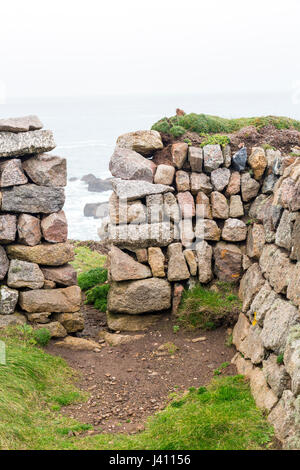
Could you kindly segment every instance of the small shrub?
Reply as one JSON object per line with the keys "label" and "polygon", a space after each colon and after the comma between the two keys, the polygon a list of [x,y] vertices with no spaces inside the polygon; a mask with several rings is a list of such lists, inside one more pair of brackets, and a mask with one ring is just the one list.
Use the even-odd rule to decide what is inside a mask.
{"label": "small shrub", "polygon": [[81,289],[85,291],[99,284],[104,284],[107,280],[107,269],[100,267],[93,269],[79,275],[78,278],[78,284]]}
{"label": "small shrub", "polygon": [[184,133],[185,135],[186,130],[181,126],[173,126],[170,130],[171,135],[173,135],[173,137],[181,137]]}
{"label": "small shrub", "polygon": [[282,353],[278,355],[277,358],[277,364],[282,365],[284,362],[284,354]]}
{"label": "small shrub", "polygon": [[152,126],[152,130],[155,130],[162,133],[169,133],[171,127],[167,119],[168,118],[163,118],[163,119],[159,121],[154,125]]}
{"label": "small shrub", "polygon": [[45,327],[45,328],[38,329],[34,331],[34,338],[37,344],[44,347],[48,344],[51,338],[51,335],[49,330]]}
{"label": "small shrub", "polygon": [[178,325],[174,325],[173,327],[173,331],[175,334],[180,330],[180,326]]}
{"label": "small shrub", "polygon": [[215,135],[211,135],[207,136],[201,144],[201,147],[203,147],[207,145],[215,145],[219,144],[222,147],[226,147],[230,142],[229,136],[216,134]]}
{"label": "small shrub", "polygon": [[86,292],[86,303],[90,304],[94,304],[95,308],[96,308],[101,311],[106,311],[107,307],[107,297],[110,286],[109,284],[105,284],[97,286],[96,286]]}

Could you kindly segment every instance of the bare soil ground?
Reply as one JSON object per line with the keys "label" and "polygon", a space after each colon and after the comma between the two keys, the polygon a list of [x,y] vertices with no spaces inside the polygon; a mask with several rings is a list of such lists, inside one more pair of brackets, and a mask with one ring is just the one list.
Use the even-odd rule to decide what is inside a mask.
{"label": "bare soil ground", "polygon": [[[90,394],[87,402],[66,407],[63,412],[83,422],[92,424],[96,432],[119,432],[134,433],[142,429],[148,417],[166,406],[172,393],[186,390],[190,387],[197,387],[207,385],[214,375],[214,371],[223,363],[230,361],[235,352],[235,348],[226,346],[225,342],[228,335],[226,327],[211,331],[194,330],[190,331],[181,329],[175,334],[173,330],[174,322],[171,316],[161,316],[159,321],[144,334],[143,338],[127,344],[111,347],[105,343],[101,344],[101,352],[87,351],[76,351],[56,345],[53,340],[46,349],[49,353],[63,357],[71,367],[80,372],[78,387]],[[88,339],[97,339],[99,330],[107,329],[105,315],[89,306],[84,306],[86,329],[79,335]],[[166,343],[173,343],[178,349],[174,352],[157,349]],[[220,372],[227,375],[234,375],[237,371],[232,364]],[[198,337],[205,337],[205,340],[193,342]]]}

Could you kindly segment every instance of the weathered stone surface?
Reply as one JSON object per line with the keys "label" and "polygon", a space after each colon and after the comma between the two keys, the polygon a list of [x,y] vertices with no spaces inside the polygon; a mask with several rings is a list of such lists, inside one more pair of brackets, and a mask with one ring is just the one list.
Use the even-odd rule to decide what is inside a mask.
{"label": "weathered stone surface", "polygon": [[148,181],[149,183],[153,183],[153,177],[155,168],[155,164],[138,153],[132,150],[126,148],[116,147],[116,148],[110,160],[109,167],[110,172],[114,177],[121,178],[127,180],[137,180]]}
{"label": "weathered stone surface", "polygon": [[296,215],[295,213],[290,213],[289,211],[285,210],[284,210],[278,227],[276,233],[275,243],[279,246],[286,249],[286,250],[290,251],[292,247],[292,239],[293,225],[295,221]]}
{"label": "weathered stone surface", "polygon": [[220,145],[207,145],[203,147],[203,157],[204,171],[209,173],[216,169],[224,163],[224,159],[222,151]]}
{"label": "weathered stone surface", "polygon": [[247,159],[247,149],[244,147],[243,147],[233,155],[232,160],[232,165],[233,169],[239,172],[244,171],[246,167]]}
{"label": "weathered stone surface", "polygon": [[99,332],[99,337],[104,339],[106,343],[107,343],[111,346],[118,346],[124,344],[128,344],[134,341],[142,339],[145,335],[144,334],[134,335],[127,335],[112,333],[107,332],[108,331],[103,331],[103,330]]}
{"label": "weathered stone surface", "polygon": [[264,321],[264,324],[261,336],[263,343],[266,349],[274,351],[277,354],[283,353],[285,348],[290,328],[297,323],[300,322],[300,315],[298,310],[289,302],[278,297],[274,302],[271,307],[266,313]]}
{"label": "weathered stone surface", "polygon": [[240,353],[238,353],[232,358],[231,363],[235,365],[239,374],[243,375],[248,378],[250,378],[251,372],[253,371],[254,367],[250,360],[247,360],[242,357]]}
{"label": "weathered stone surface", "polygon": [[170,223],[165,222],[161,223],[145,224],[137,225],[133,224],[129,225],[122,225],[118,226],[110,225],[109,227],[108,240],[116,245],[120,247],[139,248],[146,248],[150,246],[166,246],[173,242],[175,238],[178,239],[179,235],[177,229]]}
{"label": "weathered stone surface", "polygon": [[181,243],[174,243],[168,246],[168,271],[167,275],[169,281],[176,281],[185,280],[190,277],[190,273],[184,256],[182,251],[182,247]]}
{"label": "weathered stone surface", "polygon": [[268,420],[274,428],[276,433],[276,437],[282,441],[286,441],[286,440],[290,435],[294,435],[295,419],[295,398],[290,390],[285,390],[282,395],[282,397],[275,407],[273,409],[268,416]]}
{"label": "weathered stone surface", "polygon": [[273,260],[273,257],[278,249],[276,245],[272,244],[268,245],[265,245],[259,260],[259,264],[262,271],[262,273],[266,275],[266,278],[268,278],[271,268]]}
{"label": "weathered stone surface", "polygon": [[129,201],[121,200],[117,197],[115,193],[112,193],[109,200],[109,208],[110,222],[116,225],[120,224],[135,223],[142,223],[146,221],[146,208],[142,202],[138,200],[136,201]]}
{"label": "weathered stone surface", "polygon": [[44,244],[37,245],[32,247],[23,245],[9,245],[7,248],[7,253],[10,259],[18,259],[35,263],[44,265],[53,266],[59,266],[69,262],[74,259],[74,249],[73,245],[67,243],[57,244],[48,244],[44,243]]}
{"label": "weathered stone surface", "polygon": [[202,148],[197,147],[189,146],[188,151],[188,160],[190,164],[192,171],[201,173],[202,172],[203,160],[203,152]]}
{"label": "weathered stone surface", "polygon": [[222,242],[218,242],[214,248],[215,268],[215,274],[220,281],[229,282],[236,282],[240,279],[242,271],[242,254],[240,248],[236,245],[228,243]]}
{"label": "weathered stone surface", "polygon": [[240,173],[235,171],[231,173],[231,174],[228,185],[226,189],[226,195],[229,196],[235,195],[239,193],[240,192],[241,178]]}
{"label": "weathered stone surface", "polygon": [[163,149],[163,144],[159,132],[152,130],[142,130],[124,134],[118,137],[117,142],[117,146],[124,148],[131,149],[145,156],[149,156],[153,154],[157,150]]}
{"label": "weathered stone surface", "polygon": [[251,305],[250,312],[251,316],[256,319],[257,323],[262,327],[266,313],[271,309],[272,305],[279,296],[272,289],[267,281],[266,281],[254,298]]}
{"label": "weathered stone surface", "polygon": [[47,214],[60,211],[64,204],[65,201],[64,188],[53,188],[31,184],[28,184],[20,186],[15,186],[11,188],[2,190],[2,211],[37,213],[42,213]]}
{"label": "weathered stone surface", "polygon": [[43,186],[56,187],[63,187],[67,185],[67,176],[66,159],[57,156],[46,154],[42,154],[24,161],[23,164],[23,168],[26,173],[35,184]]}
{"label": "weathered stone surface", "polygon": [[66,217],[64,211],[59,211],[59,212],[51,214],[42,218],[41,224],[41,228],[44,239],[48,242],[55,243],[62,243],[67,241],[68,235],[68,225]]}
{"label": "weathered stone surface", "polygon": [[21,214],[18,218],[17,223],[18,239],[19,243],[30,246],[34,246],[40,243],[42,236],[40,225],[40,219],[37,218],[28,214]]}
{"label": "weathered stone surface", "polygon": [[231,149],[229,144],[226,145],[226,146],[222,148],[223,155],[224,159],[224,165],[227,169],[228,168],[231,166]]}
{"label": "weathered stone surface", "polygon": [[242,261],[242,266],[244,271],[246,271],[252,264],[252,260],[250,260],[250,259],[247,255],[243,254]]}
{"label": "weathered stone surface", "polygon": [[143,248],[135,250],[136,258],[137,256],[137,261],[140,263],[147,263],[148,261],[148,253],[146,248]]}
{"label": "weathered stone surface", "polygon": [[196,276],[197,272],[197,259],[195,255],[193,250],[189,249],[187,249],[183,251],[184,256],[190,271],[191,276]]}
{"label": "weathered stone surface", "polygon": [[12,313],[14,314],[6,315],[0,315],[0,329],[1,329],[5,328],[9,326],[22,325],[27,323],[25,315],[18,313]]}
{"label": "weathered stone surface", "polygon": [[264,278],[263,278],[261,270],[258,263],[254,263],[247,271],[244,275],[240,283],[239,294],[240,299],[243,301],[243,306],[242,311],[245,312],[249,309],[251,303],[254,297],[259,291],[265,282]]}
{"label": "weathered stone surface", "polygon": [[43,288],[46,289],[52,289],[56,288],[56,283],[53,281],[49,280],[45,280],[44,283],[44,284]]}
{"label": "weathered stone surface", "polygon": [[171,285],[167,280],[156,278],[118,283],[112,283],[108,296],[108,310],[112,313],[125,313],[133,315],[143,313],[167,310],[171,307]]}
{"label": "weathered stone surface", "polygon": [[196,195],[200,190],[206,194],[210,194],[211,193],[213,189],[209,176],[208,176],[203,173],[197,173],[193,172],[190,177],[191,189],[192,194]]}
{"label": "weathered stone surface", "polygon": [[207,242],[203,240],[203,241],[197,243],[196,248],[197,257],[198,261],[198,278],[200,283],[206,283],[210,282],[213,277],[212,268],[212,257],[213,251],[211,246]]}
{"label": "weathered stone surface", "polygon": [[60,323],[61,323],[68,333],[73,333],[84,330],[84,318],[81,312],[76,312],[74,313],[57,313],[53,315],[54,320],[59,322]]}
{"label": "weathered stone surface", "polygon": [[[284,293],[287,291],[287,287],[293,274],[293,270],[294,266],[289,259],[288,254],[279,248],[272,252],[272,248],[268,249],[264,246],[260,260],[260,265],[264,273],[270,284],[277,293]],[[272,259],[268,260],[267,257],[270,252],[272,253]]]}
{"label": "weathered stone surface", "polygon": [[0,243],[3,244],[14,242],[16,238],[16,233],[17,229],[16,224],[16,216],[12,215],[6,214],[4,215],[0,215]]}
{"label": "weathered stone surface", "polygon": [[209,198],[204,192],[200,191],[199,191],[196,197],[196,216],[200,218],[203,218],[212,219],[212,212]]}
{"label": "weathered stone surface", "polygon": [[253,171],[255,180],[260,180],[263,175],[265,170],[267,166],[267,159],[265,155],[264,149],[260,147],[253,147],[250,155],[248,159],[248,162]]}
{"label": "weathered stone surface", "polygon": [[27,116],[14,118],[0,119],[0,132],[10,132],[17,133],[31,131],[38,130],[42,129],[43,125],[38,117],[34,115],[29,115]]}
{"label": "weathered stone surface", "polygon": [[266,380],[268,384],[271,388],[277,397],[281,397],[284,390],[288,388],[289,382],[289,376],[284,365],[279,365],[277,362],[277,357],[275,354],[271,354],[267,360],[263,361],[263,372]]}
{"label": "weathered stone surface", "polygon": [[41,312],[39,313],[27,313],[26,316],[29,322],[30,321],[32,323],[36,323],[45,324],[50,322],[50,320],[49,318],[51,314],[51,312]]}
{"label": "weathered stone surface", "polygon": [[14,313],[18,300],[19,296],[19,292],[17,290],[11,289],[4,285],[0,287],[0,314],[3,315],[10,315]]}
{"label": "weathered stone surface", "polygon": [[265,153],[266,155],[267,160],[267,164],[268,170],[272,171],[276,158],[281,156],[281,152],[277,150],[271,149],[267,149]]}
{"label": "weathered stone surface", "polygon": [[50,332],[51,338],[63,338],[67,336],[67,332],[66,330],[60,322],[55,321],[53,322],[47,323],[47,325],[46,326],[42,324],[40,325],[36,325],[36,329],[46,328]]}
{"label": "weathered stone surface", "polygon": [[227,200],[224,195],[218,192],[215,191],[211,193],[211,198],[212,212],[213,218],[222,219],[227,219],[229,216],[229,208]]}
{"label": "weathered stone surface", "polygon": [[135,261],[132,257],[121,250],[117,246],[112,246],[109,254],[110,258],[110,265],[111,279],[114,281],[120,281],[138,279],[144,279],[152,276],[151,271],[149,267]]}
{"label": "weathered stone surface", "polygon": [[243,342],[247,337],[249,333],[250,328],[250,324],[246,316],[242,313],[240,313],[238,320],[234,327],[233,332],[232,341],[233,343],[236,347],[239,352]]}
{"label": "weathered stone surface", "polygon": [[189,173],[188,173],[184,171],[180,170],[176,172],[176,187],[178,192],[189,191],[190,189],[190,178]]}
{"label": "weathered stone surface", "polygon": [[262,409],[267,410],[269,413],[276,404],[278,400],[277,396],[273,392],[268,386],[263,373],[261,369],[255,367],[251,373],[250,380],[250,384],[251,392],[255,400],[257,406]]}
{"label": "weathered stone surface", "polygon": [[212,171],[211,174],[211,181],[215,190],[220,192],[224,190],[224,188],[228,185],[230,177],[230,172],[231,171],[226,168],[219,168],[217,169]]}
{"label": "weathered stone surface", "polygon": [[148,223],[157,223],[162,222],[164,217],[163,196],[162,194],[156,194],[154,195],[150,195],[146,197],[147,215],[147,219]]}
{"label": "weathered stone surface", "polygon": [[261,338],[261,328],[257,325],[250,327],[247,337],[244,339],[240,345],[239,350],[245,357],[250,359],[252,363],[256,365],[261,364],[265,356],[265,352]]}
{"label": "weathered stone surface", "polygon": [[291,378],[291,389],[296,397],[300,392],[300,325],[298,324],[291,328],[288,335],[286,348],[284,354],[284,361],[286,369]]}
{"label": "weathered stone surface", "polygon": [[117,178],[112,181],[113,190],[120,199],[126,199],[129,201],[143,198],[149,195],[154,194],[160,194],[168,192],[172,192],[175,190],[170,186],[159,184],[153,184],[146,181],[142,181],[132,180],[128,181]]}
{"label": "weathered stone surface", "polygon": [[21,155],[46,152],[53,150],[55,148],[55,144],[52,132],[48,130],[38,130],[21,133],[0,132],[0,157],[11,157]]}
{"label": "weathered stone surface", "polygon": [[45,280],[52,281],[60,285],[68,287],[73,285],[77,285],[77,273],[75,269],[69,264],[65,264],[64,266],[56,267],[42,267],[41,269],[43,273]]}
{"label": "weathered stone surface", "polygon": [[68,312],[66,313],[76,312],[80,309],[81,303],[81,289],[77,286],[70,286],[72,287],[48,290],[35,290],[20,292],[19,303],[22,309],[30,313],[35,313],[47,311],[61,313]]}
{"label": "weathered stone surface", "polygon": [[7,283],[9,287],[18,289],[21,288],[39,289],[43,287],[44,283],[44,276],[41,270],[37,264],[19,260],[12,260],[9,267]]}
{"label": "weathered stone surface", "polygon": [[202,240],[219,241],[221,236],[221,230],[218,226],[216,222],[214,220],[198,218],[196,224],[195,230],[195,234],[197,239]]}
{"label": "weathered stone surface", "polygon": [[147,330],[150,326],[154,325],[161,317],[159,314],[149,315],[150,314],[144,315],[136,315],[120,314],[112,313],[108,311],[106,314],[107,322],[109,329],[115,331],[143,331]]}
{"label": "weathered stone surface", "polygon": [[291,271],[291,272],[288,284],[287,293],[287,298],[292,301],[295,305],[300,307],[300,261],[298,261]]}
{"label": "weathered stone surface", "polygon": [[77,351],[93,351],[98,350],[99,352],[101,347],[100,344],[95,341],[90,340],[71,336],[67,336],[61,341],[56,342],[55,345],[57,346],[66,348]]}
{"label": "weathered stone surface", "polygon": [[155,277],[165,277],[165,271],[164,266],[165,262],[165,258],[161,248],[157,247],[149,247],[148,250],[148,261],[151,268],[152,274]]}
{"label": "weathered stone surface", "polygon": [[162,164],[157,166],[157,169],[155,174],[154,181],[157,184],[163,184],[170,185],[174,182],[173,181],[175,173],[175,169],[173,166],[169,165]]}
{"label": "weathered stone surface", "polygon": [[7,273],[9,266],[9,261],[5,250],[1,245],[0,247],[0,280],[3,280]]}
{"label": "weathered stone surface", "polygon": [[27,184],[28,180],[23,171],[22,166],[21,160],[17,159],[14,159],[3,162],[0,166],[0,187],[6,187]]}
{"label": "weathered stone surface", "polygon": [[267,206],[269,208],[272,201],[272,200],[265,195],[263,194],[259,194],[251,204],[249,212],[249,217],[255,219],[259,222],[263,222],[264,220],[265,215]]}
{"label": "weathered stone surface", "polygon": [[234,218],[241,217],[244,215],[244,209],[242,201],[240,196],[238,195],[232,195],[230,198],[229,212],[229,216]]}
{"label": "weathered stone surface", "polygon": [[195,204],[194,199],[192,195],[189,191],[185,191],[177,194],[177,199],[179,206],[181,214],[181,217],[186,219],[191,218],[195,216]]}
{"label": "weathered stone surface", "polygon": [[262,192],[265,194],[272,194],[276,183],[278,180],[278,179],[272,172],[271,174],[267,176],[264,180],[262,188]]}
{"label": "weathered stone surface", "polygon": [[228,218],[225,222],[222,232],[222,238],[227,241],[229,241],[236,242],[245,240],[247,236],[247,227],[245,223],[238,219],[232,218]]}
{"label": "weathered stone surface", "polygon": [[292,236],[292,244],[291,259],[296,260],[300,260],[300,239],[299,235],[300,231],[300,212],[296,214],[295,222],[293,227]]}
{"label": "weathered stone surface", "polygon": [[172,298],[172,315],[177,315],[180,304],[184,290],[184,289],[183,285],[179,283],[175,283],[174,286]]}
{"label": "weathered stone surface", "polygon": [[262,252],[265,242],[265,234],[263,225],[257,224],[253,224],[253,225],[249,227],[247,241],[247,255],[251,258],[259,259],[260,256]]}
{"label": "weathered stone surface", "polygon": [[180,237],[180,240],[182,244],[186,248],[191,246],[195,237],[195,233],[194,231],[192,219],[182,219],[179,223],[178,225]]}
{"label": "weathered stone surface", "polygon": [[178,142],[173,144],[171,150],[172,160],[176,168],[181,169],[183,166],[187,158],[188,146],[188,144],[183,142]]}
{"label": "weathered stone surface", "polygon": [[241,188],[242,198],[244,202],[247,202],[256,197],[260,188],[260,185],[255,179],[251,178],[250,174],[248,173],[244,173],[241,178]]}
{"label": "weathered stone surface", "polygon": [[174,222],[178,222],[181,218],[179,207],[175,196],[171,193],[167,193],[163,195],[164,201],[164,213],[167,220]]}

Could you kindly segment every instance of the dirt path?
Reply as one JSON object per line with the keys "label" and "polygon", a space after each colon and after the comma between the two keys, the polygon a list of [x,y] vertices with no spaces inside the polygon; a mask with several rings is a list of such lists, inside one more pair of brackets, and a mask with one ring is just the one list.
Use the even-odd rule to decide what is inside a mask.
{"label": "dirt path", "polygon": [[[57,346],[53,340],[47,349],[49,353],[62,356],[73,369],[80,371],[81,376],[78,385],[81,389],[89,392],[90,398],[86,403],[68,406],[63,410],[66,414],[86,423],[92,424],[96,432],[122,432],[133,433],[142,429],[147,418],[164,407],[170,399],[170,393],[185,390],[192,386],[197,387],[206,385],[214,375],[214,371],[223,363],[231,361],[236,349],[224,345],[228,334],[225,328],[204,332],[200,330],[188,331],[181,329],[175,334],[171,317],[165,316],[144,334],[143,338],[127,344],[112,347],[103,343],[100,352],[88,351],[73,351],[67,348]],[[90,307],[85,307],[86,328],[81,336],[86,338],[95,339],[99,330],[106,328],[105,315]],[[178,348],[175,352],[158,349],[166,343],[172,343]],[[221,372],[227,375],[236,373],[235,367],[231,365]],[[205,338],[204,340],[193,342],[198,337]]]}

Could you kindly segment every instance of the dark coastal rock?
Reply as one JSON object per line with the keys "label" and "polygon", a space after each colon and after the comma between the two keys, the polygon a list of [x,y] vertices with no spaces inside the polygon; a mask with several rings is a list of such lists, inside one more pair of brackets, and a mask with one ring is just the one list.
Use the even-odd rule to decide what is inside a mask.
{"label": "dark coastal rock", "polygon": [[93,192],[99,192],[110,191],[112,188],[112,184],[111,179],[108,179],[104,180],[99,178],[95,178],[95,179],[89,182],[88,185],[88,191]]}
{"label": "dark coastal rock", "polygon": [[39,186],[32,184],[27,184],[20,186],[16,186],[9,189],[4,189],[2,192],[2,211],[28,213],[41,213],[48,214],[60,211],[64,204],[65,201],[64,188],[54,188],[43,186]]}
{"label": "dark coastal rock", "polygon": [[18,133],[4,132],[0,132],[0,158],[17,156],[30,154],[34,154],[46,152],[53,150],[56,146],[54,141],[53,134],[50,130],[37,130],[33,131]]}
{"label": "dark coastal rock", "polygon": [[232,165],[233,169],[240,172],[245,170],[247,161],[247,151],[246,147],[243,147],[237,152],[233,155],[232,160]]}
{"label": "dark coastal rock", "polygon": [[45,186],[62,187],[66,186],[67,182],[67,176],[66,159],[57,156],[51,155],[42,154],[24,161],[23,164],[23,168],[26,173],[35,184]]}
{"label": "dark coastal rock", "polygon": [[37,116],[33,115],[28,116],[15,118],[0,119],[0,132],[10,132],[17,133],[31,131],[38,130],[42,129],[43,125]]}

